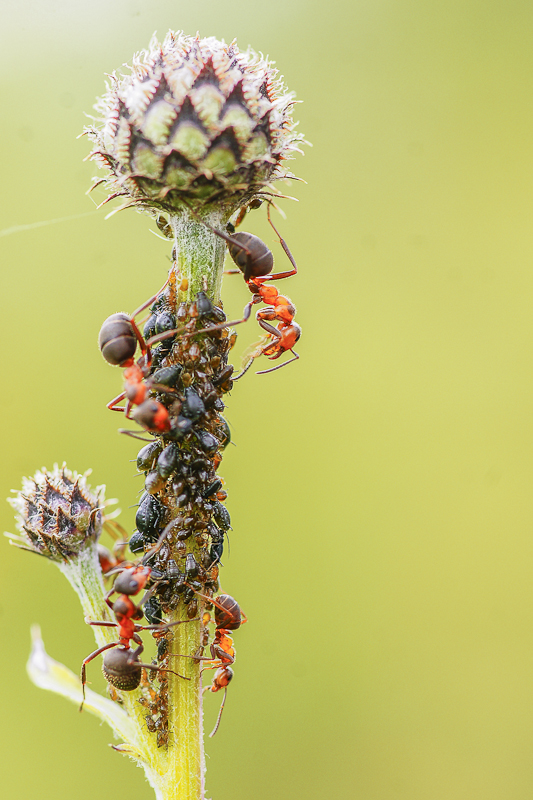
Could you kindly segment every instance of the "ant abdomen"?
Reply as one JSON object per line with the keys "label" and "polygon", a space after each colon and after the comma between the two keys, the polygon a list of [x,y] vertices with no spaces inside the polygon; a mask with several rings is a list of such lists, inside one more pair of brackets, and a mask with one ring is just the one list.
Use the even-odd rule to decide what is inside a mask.
{"label": "ant abdomen", "polygon": [[114,366],[129,366],[133,361],[138,342],[130,319],[126,313],[118,312],[107,318],[103,324],[99,336],[99,346],[105,360],[110,364]]}
{"label": "ant abdomen", "polygon": [[272,271],[274,262],[273,254],[264,242],[258,237],[250,233],[244,232],[238,232],[233,235],[228,243],[228,247],[231,258],[243,273],[245,281],[249,281],[251,278],[268,275]]}
{"label": "ant abdomen", "polygon": [[116,688],[122,691],[134,691],[139,685],[141,680],[142,670],[141,665],[130,650],[120,648],[116,648],[108,651],[105,655],[103,661],[102,670],[106,680]]}
{"label": "ant abdomen", "polygon": [[240,607],[233,597],[223,594],[216,597],[217,603],[215,607],[215,620],[217,628],[222,628],[226,630],[235,630],[239,628],[242,621]]}

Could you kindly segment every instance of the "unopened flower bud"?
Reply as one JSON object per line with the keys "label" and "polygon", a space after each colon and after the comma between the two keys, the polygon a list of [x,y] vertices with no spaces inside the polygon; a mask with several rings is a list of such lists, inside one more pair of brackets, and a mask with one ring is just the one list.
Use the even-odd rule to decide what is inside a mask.
{"label": "unopened flower bud", "polygon": [[133,59],[130,75],[111,75],[108,90],[95,107],[101,115],[95,125],[85,130],[96,146],[90,157],[109,172],[105,182],[113,197],[126,196],[134,205],[175,213],[180,209],[223,208],[228,216],[241,206],[262,195],[270,181],[289,176],[283,164],[298,148],[304,137],[296,133],[291,114],[294,101],[273,65],[251,50],[240,52],[235,42],[228,45],[212,37],[203,39],[170,31],[162,44],[153,39],[148,50],[142,52]]}
{"label": "unopened flower bud", "polygon": [[16,492],[16,496],[8,500],[17,512],[17,524],[20,534],[10,537],[16,546],[35,552],[57,562],[69,561],[78,556],[83,549],[96,544],[101,532],[104,519],[102,511],[104,486],[100,486],[92,493],[84,475],[80,475],[67,469],[64,465],[60,469],[56,464],[51,472],[43,469],[37,472],[33,478],[23,478],[23,491]]}

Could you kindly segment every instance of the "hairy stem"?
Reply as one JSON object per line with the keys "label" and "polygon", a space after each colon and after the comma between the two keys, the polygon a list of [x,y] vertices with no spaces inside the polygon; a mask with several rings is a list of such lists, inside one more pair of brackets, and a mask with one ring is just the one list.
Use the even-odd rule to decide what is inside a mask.
{"label": "hairy stem", "polygon": [[[60,569],[77,593],[85,615],[93,620],[113,621],[108,609],[104,601],[104,588],[101,570],[98,563],[97,551],[93,546],[82,551],[76,560],[57,563]],[[93,630],[97,644],[100,647],[116,640],[116,628],[94,626]]]}
{"label": "hairy stem", "polygon": [[[205,762],[203,742],[202,684],[199,665],[190,658],[171,658],[176,671],[191,679],[185,680],[169,674],[169,728],[168,765],[169,791],[161,796],[165,800],[179,796],[180,800],[199,800],[204,797],[204,784]],[[191,621],[175,627],[172,642],[172,652],[186,655],[193,654],[199,646],[200,622]],[[173,794],[170,788],[171,782],[179,791],[179,795]],[[182,612],[175,615],[187,619],[186,613]]]}
{"label": "hairy stem", "polygon": [[[205,291],[211,299],[218,303],[220,299],[224,260],[226,249],[225,241],[218,236],[199,219],[188,212],[184,212],[178,215],[170,215],[169,222],[174,234],[176,262],[175,267],[179,275],[187,280],[188,286],[179,296],[180,301],[193,301],[198,291]],[[210,225],[216,228],[220,227],[225,215],[221,212],[212,212],[202,218]]]}

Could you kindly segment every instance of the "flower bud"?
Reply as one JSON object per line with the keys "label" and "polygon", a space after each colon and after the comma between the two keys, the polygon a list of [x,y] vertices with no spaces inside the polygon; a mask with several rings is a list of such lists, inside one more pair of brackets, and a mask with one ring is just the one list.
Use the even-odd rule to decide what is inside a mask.
{"label": "flower bud", "polygon": [[88,546],[95,545],[100,535],[104,520],[102,509],[104,498],[104,486],[100,486],[92,493],[84,475],[80,475],[67,469],[64,464],[60,469],[56,464],[51,472],[44,469],[37,472],[33,478],[23,478],[23,491],[16,492],[16,496],[8,500],[18,513],[17,524],[20,534],[15,536],[9,535],[16,546],[35,552],[57,562],[68,561],[78,556],[82,550]]}
{"label": "flower bud", "polygon": [[130,75],[111,75],[108,90],[95,107],[101,116],[86,132],[97,147],[89,156],[110,171],[105,181],[112,197],[127,196],[133,205],[175,213],[186,206],[198,212],[202,208],[223,208],[228,216],[241,206],[262,195],[268,183],[278,178],[291,177],[283,166],[304,139],[296,131],[291,115],[295,95],[288,93],[273,64],[251,50],[241,53],[234,42],[228,45],[211,37],[203,39],[169,31],[162,45],[154,38],[148,48],[133,59]]}

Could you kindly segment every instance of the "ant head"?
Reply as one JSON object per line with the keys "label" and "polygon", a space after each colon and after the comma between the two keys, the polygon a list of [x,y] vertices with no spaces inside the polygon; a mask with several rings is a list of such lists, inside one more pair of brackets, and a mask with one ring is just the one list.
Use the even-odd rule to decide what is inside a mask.
{"label": "ant head", "polygon": [[228,666],[219,669],[215,674],[215,680],[222,686],[227,686],[231,681],[234,675],[234,672],[232,668]]}
{"label": "ant head", "polygon": [[151,572],[149,567],[144,566],[140,567],[133,567],[126,569],[119,574],[116,579],[114,585],[114,590],[120,594],[133,595],[138,593],[144,587],[150,576]]}
{"label": "ant head", "polygon": [[294,332],[295,338],[294,342],[296,343],[300,338],[301,334],[301,328],[297,323],[293,322],[292,321],[291,325]]}

